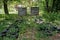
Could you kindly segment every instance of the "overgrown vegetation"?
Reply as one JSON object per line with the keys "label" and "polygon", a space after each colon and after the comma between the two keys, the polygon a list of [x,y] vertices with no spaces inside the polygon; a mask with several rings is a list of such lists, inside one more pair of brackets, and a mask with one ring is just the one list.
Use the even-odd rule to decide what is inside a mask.
{"label": "overgrown vegetation", "polygon": [[[7,1],[7,0],[5,1],[5,0],[2,0],[0,1],[1,4],[0,4],[0,8],[2,8],[2,4],[4,8],[3,9],[4,9],[5,14],[0,14],[0,36],[2,35],[2,31],[4,31],[4,29],[6,29],[9,28],[9,32],[7,32],[7,35],[4,34],[5,32],[3,32],[4,35],[2,37],[0,37],[0,40],[34,40],[35,39],[35,40],[41,40],[42,39],[42,40],[51,40],[51,38],[48,38],[53,36],[59,33],[60,33],[60,12],[59,11],[60,11],[60,1],[59,0],[36,0],[34,1],[34,0],[32,1],[32,0],[9,0]],[[26,16],[20,16],[18,14],[9,14],[9,11],[10,11],[10,5],[17,5],[18,4],[24,5],[24,7],[27,7],[27,15]],[[36,16],[36,15],[35,16],[30,16],[29,12],[30,13],[30,9],[29,8],[33,7],[34,5],[35,7],[39,7],[39,15]],[[18,33],[18,36],[17,37],[18,39],[15,39],[15,36],[14,37],[11,35],[13,33],[17,30],[14,27],[18,28],[16,26],[18,26],[19,27],[19,32],[17,32]],[[15,6],[11,6],[11,9],[14,9]],[[10,29],[9,27],[13,27]],[[9,15],[6,15],[6,14],[9,14]],[[8,38],[7,36],[9,36]],[[28,7],[29,7],[29,8]],[[11,10],[12,11],[12,10]],[[13,24],[13,25],[12,25]],[[11,33],[11,34],[10,33]],[[11,37],[10,37],[11,36]]]}

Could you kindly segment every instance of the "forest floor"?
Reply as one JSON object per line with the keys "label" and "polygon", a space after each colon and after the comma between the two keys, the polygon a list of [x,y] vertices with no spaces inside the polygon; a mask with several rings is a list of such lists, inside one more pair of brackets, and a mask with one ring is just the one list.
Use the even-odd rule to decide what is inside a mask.
{"label": "forest floor", "polygon": [[[44,33],[40,32],[42,31],[37,31],[37,29],[36,28],[32,26],[33,27],[24,27],[27,29],[23,30],[24,32],[19,33],[18,39],[15,40],[59,40],[60,40],[60,33],[56,33],[55,35],[51,36],[45,36]],[[6,16],[7,17],[3,17],[6,15],[0,15],[0,21],[5,20],[5,18],[8,18],[9,20],[9,17]],[[1,23],[0,25],[0,29],[1,28],[4,26],[6,25],[4,23],[1,27]],[[12,19],[13,15],[15,19],[16,15],[15,16],[13,14],[12,18],[11,16],[10,19],[11,17]],[[13,40],[15,39],[6,39],[7,40]],[[26,25],[22,23],[22,27],[24,25]],[[9,21],[14,22],[12,20]],[[8,22],[7,20],[5,23]],[[34,25],[33,23],[32,25]],[[14,21],[15,21],[16,20],[14,20]],[[0,30],[1,32],[1,29]],[[3,30],[4,29],[2,29],[2,30]],[[5,40],[5,39],[4,39],[4,40]]]}

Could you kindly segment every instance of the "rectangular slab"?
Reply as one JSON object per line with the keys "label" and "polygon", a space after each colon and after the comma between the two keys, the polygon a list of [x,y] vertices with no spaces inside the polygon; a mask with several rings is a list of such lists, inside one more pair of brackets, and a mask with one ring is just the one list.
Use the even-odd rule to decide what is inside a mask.
{"label": "rectangular slab", "polygon": [[21,16],[25,16],[27,13],[27,8],[25,7],[22,7],[18,8],[18,15]]}
{"label": "rectangular slab", "polygon": [[31,15],[39,15],[39,7],[31,7]]}

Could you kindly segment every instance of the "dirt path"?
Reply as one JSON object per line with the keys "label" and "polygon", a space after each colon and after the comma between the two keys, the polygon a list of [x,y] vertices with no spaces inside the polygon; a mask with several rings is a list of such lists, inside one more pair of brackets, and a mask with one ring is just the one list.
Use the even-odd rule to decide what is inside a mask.
{"label": "dirt path", "polygon": [[51,40],[60,40],[60,33],[57,33],[57,34],[49,38],[51,38]]}
{"label": "dirt path", "polygon": [[25,33],[20,35],[18,39],[19,40],[60,40],[60,33],[53,36],[52,36],[45,38],[41,38],[37,39],[35,36],[37,32],[35,28],[28,28]]}
{"label": "dirt path", "polygon": [[32,29],[28,28],[25,33],[20,35],[20,39],[19,37],[18,40],[36,40],[35,35],[36,34],[36,30],[34,28]]}

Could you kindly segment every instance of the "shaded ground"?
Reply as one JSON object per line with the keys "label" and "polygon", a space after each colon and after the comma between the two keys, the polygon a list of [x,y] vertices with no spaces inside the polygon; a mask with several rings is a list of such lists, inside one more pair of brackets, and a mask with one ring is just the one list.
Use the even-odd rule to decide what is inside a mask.
{"label": "shaded ground", "polygon": [[20,35],[18,39],[19,40],[36,40],[35,33],[36,35],[36,31],[35,28],[31,29],[33,28],[28,28],[25,33]]}
{"label": "shaded ground", "polygon": [[50,36],[51,40],[60,40],[60,33],[59,33],[55,35],[51,37]]}
{"label": "shaded ground", "polygon": [[18,39],[19,40],[60,40],[60,33],[58,33],[55,35],[47,37],[36,37],[37,31],[35,28],[31,29],[33,28],[28,28],[25,33],[21,34]]}

